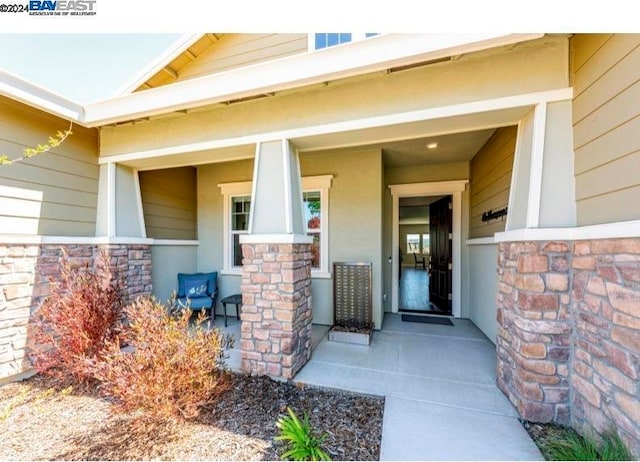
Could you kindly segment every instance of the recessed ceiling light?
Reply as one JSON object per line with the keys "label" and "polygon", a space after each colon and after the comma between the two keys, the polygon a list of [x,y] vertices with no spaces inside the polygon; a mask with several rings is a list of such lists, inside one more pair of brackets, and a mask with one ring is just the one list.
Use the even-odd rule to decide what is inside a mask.
{"label": "recessed ceiling light", "polygon": [[436,142],[430,142],[432,143],[428,143],[427,146],[428,149],[434,149],[438,147],[438,143]]}

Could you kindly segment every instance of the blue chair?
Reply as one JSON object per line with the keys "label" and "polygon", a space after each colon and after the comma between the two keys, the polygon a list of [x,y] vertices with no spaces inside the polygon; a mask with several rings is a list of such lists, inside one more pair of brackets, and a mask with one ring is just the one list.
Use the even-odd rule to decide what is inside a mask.
{"label": "blue chair", "polygon": [[213,320],[217,296],[217,272],[211,272],[209,273],[194,273],[190,274],[184,273],[178,273],[178,289],[177,300],[181,306],[187,306],[192,310],[209,310]]}

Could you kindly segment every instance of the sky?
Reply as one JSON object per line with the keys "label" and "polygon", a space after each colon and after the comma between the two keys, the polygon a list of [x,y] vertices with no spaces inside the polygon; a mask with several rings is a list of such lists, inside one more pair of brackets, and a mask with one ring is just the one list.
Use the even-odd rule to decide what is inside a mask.
{"label": "sky", "polygon": [[[575,9],[576,1],[541,0],[515,8],[512,0],[395,0],[391,2],[373,2],[369,0],[323,0],[322,4],[297,0],[234,0],[230,2],[218,2],[211,0],[181,0],[177,2],[160,2],[148,0],[80,0],[93,3],[94,16],[47,16],[23,12],[7,12],[0,9],[0,68],[82,104],[111,97],[137,73],[185,33],[202,32],[380,32],[385,33],[408,32],[414,33],[437,32],[547,32],[563,33],[578,32],[640,32],[635,11],[635,2],[628,0],[579,0],[580,10]],[[19,0],[11,4],[27,4],[26,0]]]}
{"label": "sky", "polygon": [[75,102],[82,104],[99,100],[112,96],[138,72],[179,38],[182,34],[0,34],[0,68],[68,98]]}

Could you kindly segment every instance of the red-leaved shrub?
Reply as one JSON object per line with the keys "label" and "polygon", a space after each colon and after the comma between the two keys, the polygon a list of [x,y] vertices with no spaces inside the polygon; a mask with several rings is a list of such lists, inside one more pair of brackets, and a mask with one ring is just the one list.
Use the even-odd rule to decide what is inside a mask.
{"label": "red-leaved shrub", "polygon": [[73,383],[77,385],[86,385],[93,377],[91,364],[102,357],[106,346],[116,340],[121,332],[121,321],[124,306],[121,285],[117,276],[108,270],[106,254],[100,253],[92,269],[87,265],[80,267],[72,267],[63,249],[60,261],[60,272],[58,281],[52,282],[52,291],[34,315],[31,327],[32,331],[30,356],[36,370],[51,376],[63,383]]}
{"label": "red-leaved shrub", "polygon": [[232,337],[223,335],[216,329],[210,330],[205,327],[205,315],[201,312],[194,326],[190,324],[191,310],[185,309],[171,315],[166,307],[151,298],[140,298],[125,308],[128,325],[127,331],[128,346],[122,350],[117,342],[110,344],[109,352],[96,366],[96,376],[102,383],[100,387],[103,395],[115,399],[115,410],[123,413],[136,412],[150,419],[190,418],[198,416],[201,405],[211,401],[219,391],[224,390],[226,379],[223,362],[225,351],[232,343]]}

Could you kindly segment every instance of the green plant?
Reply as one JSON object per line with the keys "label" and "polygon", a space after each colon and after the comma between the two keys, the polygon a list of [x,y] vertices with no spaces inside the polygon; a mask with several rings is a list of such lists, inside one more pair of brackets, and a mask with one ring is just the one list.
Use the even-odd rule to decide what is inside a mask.
{"label": "green plant", "polygon": [[54,148],[57,147],[65,141],[68,136],[72,134],[72,122],[66,131],[58,131],[56,135],[48,138],[48,142],[45,144],[39,144],[34,147],[25,147],[22,152],[22,156],[17,158],[11,159],[5,154],[0,154],[0,165],[10,165],[49,151]]}
{"label": "green plant", "polygon": [[306,461],[331,461],[331,457],[321,448],[327,434],[319,435],[313,429],[309,421],[309,416],[305,413],[301,422],[291,408],[287,407],[288,416],[283,416],[275,423],[280,431],[279,435],[274,438],[278,441],[285,441],[287,450],[281,456],[283,460]]}
{"label": "green plant", "polygon": [[125,309],[128,325],[126,333],[128,346],[123,350],[117,342],[112,342],[103,360],[95,364],[95,375],[102,383],[99,387],[104,395],[115,399],[115,411],[126,412],[138,412],[152,420],[178,418],[196,418],[202,405],[212,401],[216,391],[224,390],[226,379],[223,362],[225,350],[232,345],[233,339],[220,333],[217,329],[210,330],[204,327],[206,319],[202,311],[193,326],[190,322],[191,312],[188,308],[172,315],[166,307],[151,298],[140,298]]}
{"label": "green plant", "polygon": [[120,279],[109,270],[107,263],[108,257],[103,253],[99,254],[93,269],[88,266],[72,266],[64,250],[61,251],[59,280],[53,284],[51,293],[45,300],[34,316],[31,328],[32,332],[30,355],[35,368],[40,372],[51,376],[63,383],[87,384],[93,377],[91,363],[101,358],[107,345],[117,339],[121,332],[121,321],[124,306]]}
{"label": "green plant", "polygon": [[631,460],[631,456],[624,444],[615,430],[610,430],[602,435],[600,444],[597,439],[591,436],[582,436],[574,431],[565,431],[562,436],[557,436],[544,444],[544,451],[549,459],[553,460],[564,461],[574,460],[577,461],[612,461]]}

